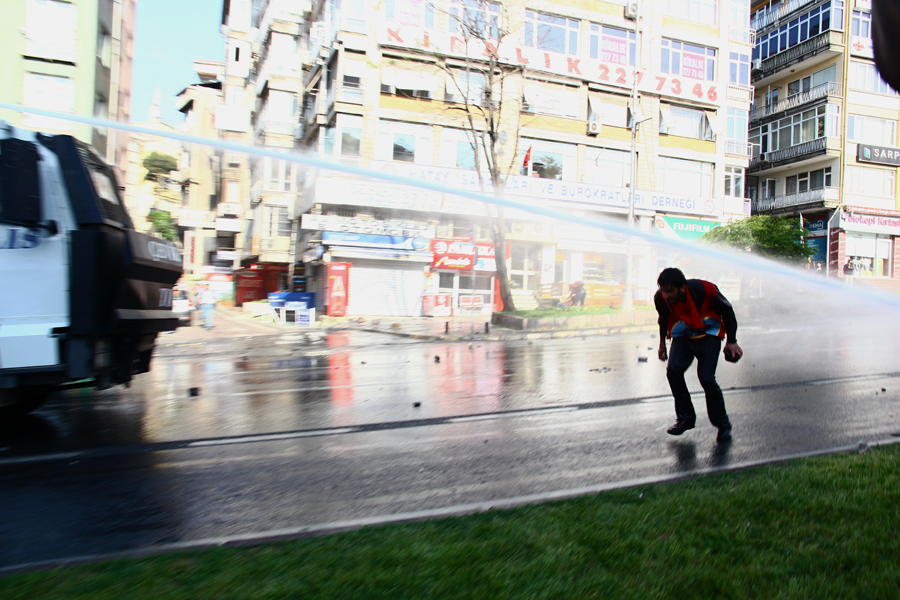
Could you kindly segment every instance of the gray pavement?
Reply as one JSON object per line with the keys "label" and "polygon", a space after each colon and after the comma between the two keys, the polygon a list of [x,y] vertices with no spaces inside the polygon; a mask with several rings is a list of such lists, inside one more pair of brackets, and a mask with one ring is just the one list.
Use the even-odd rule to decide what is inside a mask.
{"label": "gray pavement", "polygon": [[444,341],[508,341],[556,338],[571,338],[657,330],[655,325],[558,330],[554,331],[519,331],[491,325],[489,315],[479,315],[474,318],[468,317],[395,317],[367,316],[340,317],[318,316],[315,326],[306,328],[290,324],[275,323],[268,317],[254,316],[239,307],[218,305],[214,317],[214,329],[204,330],[197,319],[190,327],[179,327],[175,333],[161,335],[158,343],[162,344],[192,340],[241,337],[282,333],[309,333],[343,331],[363,331],[421,340]]}

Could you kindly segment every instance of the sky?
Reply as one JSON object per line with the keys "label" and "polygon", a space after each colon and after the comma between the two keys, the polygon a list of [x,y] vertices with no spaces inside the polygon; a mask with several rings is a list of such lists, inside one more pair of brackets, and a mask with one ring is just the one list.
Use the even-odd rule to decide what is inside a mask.
{"label": "sky", "polygon": [[224,61],[224,39],[220,32],[221,15],[223,0],[138,0],[137,9],[132,88],[132,122],[145,122],[149,120],[149,109],[152,104],[155,90],[159,90],[162,120],[171,125],[176,126],[183,122],[183,115],[175,109],[175,97],[184,87],[200,81],[192,68],[193,60],[205,60]]}

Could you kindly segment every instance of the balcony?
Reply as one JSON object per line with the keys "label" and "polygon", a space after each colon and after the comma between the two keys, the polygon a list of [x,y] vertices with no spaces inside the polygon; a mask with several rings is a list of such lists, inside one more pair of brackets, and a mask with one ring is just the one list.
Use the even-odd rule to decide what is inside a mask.
{"label": "balcony", "polygon": [[735,157],[746,159],[750,158],[752,154],[752,144],[746,141],[730,140],[726,140],[725,151],[726,156]]}
{"label": "balcony", "polygon": [[758,121],[819,99],[831,96],[842,97],[842,84],[837,82],[827,82],[803,92],[788,97],[775,103],[767,105],[751,110],[749,116],[751,127]]}
{"label": "balcony", "polygon": [[776,211],[788,211],[797,207],[812,208],[818,207],[833,208],[839,204],[840,188],[832,187],[819,189],[787,195],[752,200],[752,214],[766,213]]}
{"label": "balcony", "polygon": [[354,104],[362,104],[363,100],[363,91],[361,85],[346,85],[332,86],[328,91],[326,98],[326,113],[332,112],[335,101]]}
{"label": "balcony", "polygon": [[790,66],[805,62],[806,64],[800,65],[796,68],[803,69],[842,52],[844,48],[844,32],[829,30],[788,49],[763,60],[758,59],[754,61],[751,77],[752,81],[755,85],[760,85],[763,80]]}
{"label": "balcony", "polygon": [[749,168],[751,172],[774,168],[780,166],[805,160],[825,154],[829,147],[840,146],[840,140],[833,140],[829,145],[828,138],[823,137],[775,151],[756,154],[751,160]]}
{"label": "balcony", "polygon": [[750,28],[729,27],[729,41],[741,43],[753,46],[755,45],[756,37],[756,31]]}
{"label": "balcony", "polygon": [[818,0],[790,0],[781,4],[776,10],[770,11],[763,15],[752,19],[750,23],[750,28],[757,32],[776,23],[782,18],[806,6],[820,1]]}

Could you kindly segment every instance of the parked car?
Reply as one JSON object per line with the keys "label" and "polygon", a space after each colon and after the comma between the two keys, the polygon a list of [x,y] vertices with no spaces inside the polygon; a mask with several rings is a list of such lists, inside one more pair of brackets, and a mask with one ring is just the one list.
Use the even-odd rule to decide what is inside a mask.
{"label": "parked car", "polygon": [[173,293],[172,312],[179,318],[179,325],[192,325],[192,320],[195,308],[194,300],[190,292],[184,289],[174,289]]}

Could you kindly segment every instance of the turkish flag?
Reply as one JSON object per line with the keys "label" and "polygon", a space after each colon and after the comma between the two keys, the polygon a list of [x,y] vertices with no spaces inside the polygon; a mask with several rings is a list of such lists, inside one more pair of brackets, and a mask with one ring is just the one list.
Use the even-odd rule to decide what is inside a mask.
{"label": "turkish flag", "polygon": [[526,153],[523,163],[523,169],[527,169],[528,166],[531,161],[532,155],[532,147],[530,146]]}

